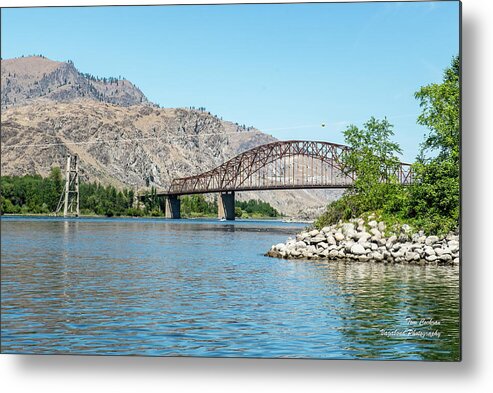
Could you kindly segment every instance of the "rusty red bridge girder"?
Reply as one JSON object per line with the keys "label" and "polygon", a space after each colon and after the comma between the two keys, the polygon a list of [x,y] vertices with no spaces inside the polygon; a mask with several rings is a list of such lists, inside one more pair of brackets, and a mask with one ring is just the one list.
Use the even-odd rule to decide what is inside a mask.
{"label": "rusty red bridge girder", "polygon": [[[352,186],[355,176],[344,172],[341,159],[342,155],[351,149],[347,146],[333,143],[318,141],[312,141],[290,140],[291,141],[277,141],[259,146],[242,153],[211,170],[192,176],[174,179],[167,191],[157,193],[163,196],[175,196],[191,194],[261,190],[290,189],[348,188]],[[400,183],[409,185],[412,181],[412,173],[410,164],[400,163],[395,175]]]}

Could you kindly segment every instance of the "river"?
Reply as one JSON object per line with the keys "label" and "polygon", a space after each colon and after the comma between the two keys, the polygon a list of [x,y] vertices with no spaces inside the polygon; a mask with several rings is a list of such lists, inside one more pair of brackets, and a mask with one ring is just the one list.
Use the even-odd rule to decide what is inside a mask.
{"label": "river", "polygon": [[456,360],[460,357],[459,300],[459,267],[419,266],[272,259],[263,255],[273,244],[282,242],[303,228],[304,224],[261,221],[221,222],[210,220],[120,219],[83,218],[77,219],[13,217],[1,217],[1,348],[3,353],[144,355],[157,356],[285,357],[339,359],[377,359]]}

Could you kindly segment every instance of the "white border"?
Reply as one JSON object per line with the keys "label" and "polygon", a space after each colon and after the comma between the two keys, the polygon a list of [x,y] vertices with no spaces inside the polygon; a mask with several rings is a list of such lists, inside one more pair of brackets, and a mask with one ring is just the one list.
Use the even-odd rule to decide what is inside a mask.
{"label": "white border", "polygon": [[[459,363],[281,360],[254,360],[232,359],[101,357],[63,356],[32,356],[0,355],[1,387],[9,392],[120,392],[187,391],[204,393],[209,392],[242,392],[275,391],[303,393],[312,391],[335,392],[487,392],[493,387],[492,364],[493,353],[491,329],[492,325],[493,251],[491,240],[493,222],[489,184],[493,179],[492,113],[493,107],[491,100],[493,65],[492,56],[493,28],[492,2],[483,0],[463,0],[463,7],[463,262],[463,361]],[[164,0],[128,1],[76,0],[52,1],[0,0],[0,6],[147,4],[178,3]],[[208,1],[182,1],[181,3],[202,4]],[[231,3],[227,1],[216,0],[215,3]]]}

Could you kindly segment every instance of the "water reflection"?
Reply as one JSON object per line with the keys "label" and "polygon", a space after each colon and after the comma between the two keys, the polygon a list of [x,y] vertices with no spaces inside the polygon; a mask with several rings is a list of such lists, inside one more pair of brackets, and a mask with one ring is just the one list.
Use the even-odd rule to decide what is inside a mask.
{"label": "water reflection", "polygon": [[[2,219],[2,351],[25,353],[59,353],[279,357],[358,358],[453,360],[459,358],[459,295],[458,268],[276,260],[262,256],[269,247],[299,230],[300,226],[275,222],[241,222],[223,224],[213,221],[119,220],[95,220],[19,219]],[[431,319],[441,322],[438,326],[418,328],[439,331],[440,337],[383,336],[382,331],[409,328],[406,317],[412,320]]]}
{"label": "water reflection", "polygon": [[[458,268],[442,267],[430,267],[357,263],[325,263],[317,263],[321,279],[326,280],[327,286],[332,286],[336,282],[344,303],[338,309],[339,315],[344,324],[341,329],[347,350],[366,358],[392,358],[442,360],[457,360],[459,356],[459,323],[458,319],[459,301],[459,279]],[[416,335],[414,339],[400,335],[391,335],[394,331]]]}

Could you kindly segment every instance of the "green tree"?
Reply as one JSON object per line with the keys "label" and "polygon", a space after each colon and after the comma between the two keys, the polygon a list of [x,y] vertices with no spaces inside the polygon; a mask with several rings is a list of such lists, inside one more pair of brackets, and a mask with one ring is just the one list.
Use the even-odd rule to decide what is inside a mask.
{"label": "green tree", "polygon": [[320,227],[336,223],[340,220],[346,220],[358,217],[366,213],[374,211],[391,211],[395,213],[400,210],[406,199],[406,193],[403,187],[398,181],[396,174],[400,164],[398,156],[402,152],[399,144],[390,139],[394,135],[393,127],[386,119],[380,120],[371,117],[361,129],[352,124],[344,131],[345,143],[351,148],[341,156],[342,169],[345,174],[354,177],[353,187],[347,190],[342,198],[329,204],[326,211],[317,219],[315,226]]}
{"label": "green tree", "polygon": [[399,185],[394,175],[399,163],[397,156],[400,152],[399,145],[391,141],[392,127],[386,120],[378,121],[373,118],[365,124],[365,128],[361,130],[351,125],[345,132],[346,143],[353,149],[342,157],[344,171],[355,175],[354,187],[340,199],[330,204],[325,212],[316,222],[317,228],[345,219],[357,217],[369,212],[378,211],[383,214],[382,218],[390,222],[406,222],[429,233],[443,234],[457,228],[460,211],[460,62],[458,57],[454,57],[451,66],[445,70],[442,83],[426,85],[415,94],[423,111],[417,119],[418,124],[426,126],[429,131],[421,145],[421,150],[413,169],[414,182],[410,188]]}
{"label": "green tree", "polygon": [[418,118],[418,123],[427,127],[429,132],[421,146],[421,150],[417,162],[414,166],[415,180],[411,190],[411,196],[409,206],[409,215],[420,221],[425,225],[428,232],[445,232],[456,228],[459,220],[460,198],[460,63],[458,55],[452,61],[451,66],[445,70],[442,83],[428,85],[421,88],[415,95],[423,111]]}
{"label": "green tree", "polygon": [[60,167],[52,167],[48,178],[47,191],[47,196],[46,194],[47,199],[46,203],[49,211],[55,211],[57,207],[58,203],[63,191],[63,180],[62,173]]}
{"label": "green tree", "polygon": [[393,134],[393,127],[386,119],[378,120],[373,117],[361,129],[351,124],[344,132],[345,141],[351,149],[346,152],[342,158],[343,172],[354,177],[354,186],[350,192],[361,196],[362,208],[366,210],[381,209],[387,201],[387,197],[389,193],[398,191],[397,179],[395,175],[400,163],[398,156],[401,152],[399,144],[390,140]]}
{"label": "green tree", "polygon": [[262,217],[277,217],[280,215],[278,211],[269,204],[269,203],[251,199],[247,201],[235,201],[235,212],[237,207],[242,210],[242,216],[244,210],[247,214],[251,216]]}
{"label": "green tree", "polygon": [[135,195],[134,191],[130,189],[127,193],[127,208],[133,208],[134,201]]}
{"label": "green tree", "polygon": [[415,93],[415,97],[419,102],[422,112],[418,118],[417,123],[429,128],[429,132],[421,146],[421,152],[423,157],[429,152],[438,152],[437,159],[442,160],[454,159],[459,162],[460,123],[460,61],[458,55],[452,59],[451,66],[444,71],[443,82],[438,84],[434,83],[423,87]]}

